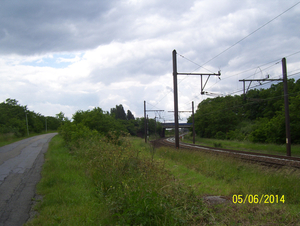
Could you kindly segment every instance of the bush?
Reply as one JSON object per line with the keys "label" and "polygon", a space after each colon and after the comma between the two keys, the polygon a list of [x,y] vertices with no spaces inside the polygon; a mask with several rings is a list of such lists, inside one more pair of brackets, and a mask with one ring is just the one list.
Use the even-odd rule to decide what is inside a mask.
{"label": "bush", "polygon": [[79,147],[81,141],[86,140],[93,136],[98,134],[97,131],[94,130],[92,131],[81,123],[76,125],[70,122],[66,122],[59,128],[59,132],[60,134],[63,138],[66,143],[69,147],[73,146],[77,148]]}
{"label": "bush", "polygon": [[138,155],[141,149],[150,151],[150,147],[133,147],[127,138],[122,133],[112,132],[100,137],[98,133],[88,130],[88,128],[82,125],[75,125],[71,123],[67,123],[59,129],[61,134],[70,148],[72,148],[72,153],[79,158],[85,160],[86,164],[86,175],[91,178],[95,187],[95,193],[99,200],[103,200],[110,214],[111,219],[108,220],[117,225],[181,225],[197,221],[201,218],[204,207],[202,201],[195,194],[193,190],[185,187],[174,180],[173,176],[165,170],[164,166],[161,162],[157,162],[150,158],[142,158]]}
{"label": "bush", "polygon": [[215,138],[217,139],[221,139],[222,140],[226,139],[226,134],[224,132],[220,131],[216,133]]}

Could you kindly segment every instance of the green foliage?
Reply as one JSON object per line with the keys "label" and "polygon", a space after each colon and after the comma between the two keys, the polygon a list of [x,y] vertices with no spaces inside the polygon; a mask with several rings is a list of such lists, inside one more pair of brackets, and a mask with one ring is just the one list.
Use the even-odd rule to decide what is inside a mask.
{"label": "green foliage", "polygon": [[[162,133],[162,127],[160,123],[155,121],[155,119],[148,119],[148,129],[147,134],[151,136],[157,134],[157,135]],[[139,118],[141,119],[136,119],[136,120],[138,124],[138,131],[137,129],[138,136],[143,137],[144,137],[145,129],[145,119],[143,118]]]}
{"label": "green foliage", "polygon": [[95,130],[91,131],[88,127],[83,124],[84,119],[80,123],[70,122],[64,124],[59,131],[75,159],[81,159],[86,174],[92,182],[95,192],[95,197],[99,199],[99,202],[104,203],[109,214],[106,220],[110,222],[109,225],[182,225],[205,220],[207,218],[204,205],[201,199],[196,196],[193,190],[175,181],[173,177],[166,171],[162,162],[154,161],[152,159],[139,156],[140,151],[145,151],[150,152],[150,146],[134,147],[125,135],[116,131],[110,131],[102,137]]}
{"label": "green foliage", "polygon": [[59,128],[59,132],[62,137],[66,143],[68,147],[73,147],[73,146],[77,148],[83,140],[89,139],[92,136],[97,134],[97,131],[93,130],[94,131],[91,130],[83,124],[82,123],[76,124],[70,122],[66,122]]}
{"label": "green foliage", "polygon": [[[212,99],[206,99],[199,104],[195,116],[195,125],[196,133],[202,137],[207,138],[238,140],[246,140],[256,142],[260,142],[275,143],[280,144],[285,143],[285,123],[283,91],[283,84],[279,83],[275,85],[274,84],[268,89],[255,89],[248,92],[244,101],[244,95],[238,96],[231,96],[219,97]],[[300,143],[300,116],[298,112],[300,107],[300,79],[296,83],[292,78],[288,82],[289,91],[290,121],[292,143]],[[188,122],[191,122],[191,117]]]}
{"label": "green foliage", "polygon": [[97,107],[92,110],[83,111],[81,110],[76,112],[73,116],[73,123],[78,124],[82,123],[85,126],[91,130],[95,130],[99,132],[99,133],[106,134],[110,131],[126,131],[126,129],[122,122],[115,119],[112,115],[106,114],[105,113],[101,108]]}
{"label": "green foliage", "polygon": [[[17,100],[8,98],[5,102],[0,103],[0,134],[14,134],[15,137],[21,137],[27,135],[26,117],[28,122],[28,127],[29,133],[40,133],[45,130],[45,124],[47,119],[47,130],[57,130],[60,125],[59,120],[54,117],[46,117],[38,113],[36,113],[27,109],[27,106],[23,106],[19,105]],[[4,137],[6,136],[1,136]]]}
{"label": "green foliage", "polygon": [[[216,137],[218,132],[223,138],[225,138],[224,134],[226,134],[231,130],[232,130],[237,126],[241,116],[239,105],[240,107],[242,99],[238,96],[227,96],[225,97],[218,97],[214,99],[207,99],[201,102],[198,106],[198,108],[195,114],[195,125],[196,133],[203,137]],[[191,117],[188,121],[191,122]]]}
{"label": "green foliage", "polygon": [[116,108],[111,108],[111,115],[114,115],[115,119],[127,120],[127,117],[124,109],[121,103],[120,105],[116,105]]}
{"label": "green foliage", "polygon": [[126,115],[127,120],[134,120],[135,118],[131,111],[129,109],[127,112],[127,117]]}
{"label": "green foliage", "polygon": [[[212,217],[207,225],[293,225],[298,224],[300,218],[299,209],[300,198],[299,193],[299,179],[300,171],[294,168],[284,167],[275,169],[257,164],[251,164],[234,158],[198,151],[194,151],[183,149],[179,151],[170,148],[162,147],[157,150],[156,155],[156,159],[163,159],[167,168],[180,180],[196,189],[199,196],[213,195],[222,196],[232,200],[233,195],[243,195],[244,198],[248,194],[256,194],[261,197],[261,195],[278,195],[280,199],[284,194],[285,202],[269,204],[247,204],[249,203],[239,204],[227,203],[224,205],[212,205]],[[206,225],[202,223],[190,225]]]}

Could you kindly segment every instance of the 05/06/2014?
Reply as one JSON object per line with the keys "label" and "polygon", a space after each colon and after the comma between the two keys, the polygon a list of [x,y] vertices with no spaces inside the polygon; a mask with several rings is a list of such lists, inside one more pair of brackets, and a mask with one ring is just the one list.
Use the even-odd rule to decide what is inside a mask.
{"label": "05/06/2014", "polygon": [[279,203],[284,203],[285,201],[284,195],[271,195],[267,194],[257,195],[247,194],[246,196],[242,195],[233,195],[232,198],[232,202],[236,204],[244,204],[247,202],[251,204],[259,204],[264,203],[268,204]]}

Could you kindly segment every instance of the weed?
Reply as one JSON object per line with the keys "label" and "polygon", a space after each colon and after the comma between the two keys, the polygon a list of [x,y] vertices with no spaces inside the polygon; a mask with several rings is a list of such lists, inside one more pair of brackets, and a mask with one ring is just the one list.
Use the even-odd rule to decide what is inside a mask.
{"label": "weed", "polygon": [[[44,195],[43,201],[38,204],[39,216],[27,225],[55,224],[68,225],[263,225],[286,224],[295,225],[299,220],[299,214],[300,192],[299,171],[285,168],[281,171],[244,163],[232,158],[185,150],[176,150],[164,147],[155,149],[154,155],[152,147],[137,138],[120,137],[113,139],[98,135],[92,135],[87,139],[83,139],[79,142],[71,142],[66,146],[59,135],[53,138],[46,156],[46,160],[42,174],[42,179],[38,187],[38,192]],[[214,195],[223,196],[230,200],[234,194],[238,195],[255,194],[260,195],[264,193],[285,194],[286,204],[247,204],[239,205],[231,203],[224,205],[207,205],[203,202],[201,197],[205,195]]]}
{"label": "weed", "polygon": [[[43,175],[38,191],[45,196],[43,200],[37,207],[40,215],[28,225],[37,225],[46,221],[50,224],[88,225],[92,222],[96,225],[178,225],[208,223],[212,217],[203,202],[192,189],[179,182],[166,170],[163,162],[155,160],[152,147],[135,141],[131,142],[127,137],[116,137],[112,133],[108,138],[95,134],[86,139],[75,140],[76,134],[69,136],[65,133],[68,143],[66,147],[60,136],[53,138],[46,156],[46,162],[44,166]],[[153,152],[150,158],[144,156],[144,152]]]}

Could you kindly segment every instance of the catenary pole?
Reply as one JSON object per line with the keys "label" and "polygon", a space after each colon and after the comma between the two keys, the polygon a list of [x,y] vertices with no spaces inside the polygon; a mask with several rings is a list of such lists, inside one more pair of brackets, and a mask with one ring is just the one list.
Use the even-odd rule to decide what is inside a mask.
{"label": "catenary pole", "polygon": [[194,115],[194,101],[192,101],[192,116],[193,130],[193,144],[195,144],[195,130]]}
{"label": "catenary pole", "polygon": [[285,111],[285,115],[286,133],[286,144],[287,156],[291,156],[291,143],[290,126],[289,108],[288,90],[287,70],[286,65],[286,59],[284,58],[282,58],[282,67],[283,77],[284,95]]}
{"label": "catenary pole", "polygon": [[[249,81],[251,85],[252,80],[253,81],[281,81],[283,82],[284,96],[285,114],[286,134],[286,146],[287,156],[291,156],[291,144],[290,125],[289,109],[288,90],[288,85],[287,74],[286,59],[284,58],[282,58],[282,68],[283,78],[281,79],[271,79],[267,78],[263,79],[246,79],[240,80],[238,81],[243,81],[243,85],[246,81]],[[244,85],[243,86],[244,94],[244,99],[245,97],[245,85]],[[248,90],[250,86],[250,85],[249,85]]]}
{"label": "catenary pole", "polygon": [[25,112],[26,120],[27,134],[28,137],[29,135],[28,121],[27,114],[29,113]]}
{"label": "catenary pole", "polygon": [[179,148],[179,130],[178,113],[178,99],[177,82],[177,54],[176,50],[173,50],[172,54],[173,66],[173,78],[174,96],[174,112],[175,130],[175,147],[178,148]]}
{"label": "catenary pole", "polygon": [[[219,70],[218,73],[178,73],[177,70],[177,63],[176,54],[177,56],[176,50],[173,50],[172,54],[173,66],[173,75],[174,103],[174,110],[175,130],[175,142],[176,148],[179,148],[179,131],[178,112],[178,99],[177,80],[177,75],[194,75],[201,76],[201,94],[205,94],[205,92],[203,91],[207,83],[210,76],[220,76],[221,74]],[[205,76],[203,75],[208,76],[208,77],[204,85],[202,83],[202,76]]]}
{"label": "catenary pole", "polygon": [[147,143],[147,128],[146,113],[146,101],[144,101],[144,129],[145,143]]}

